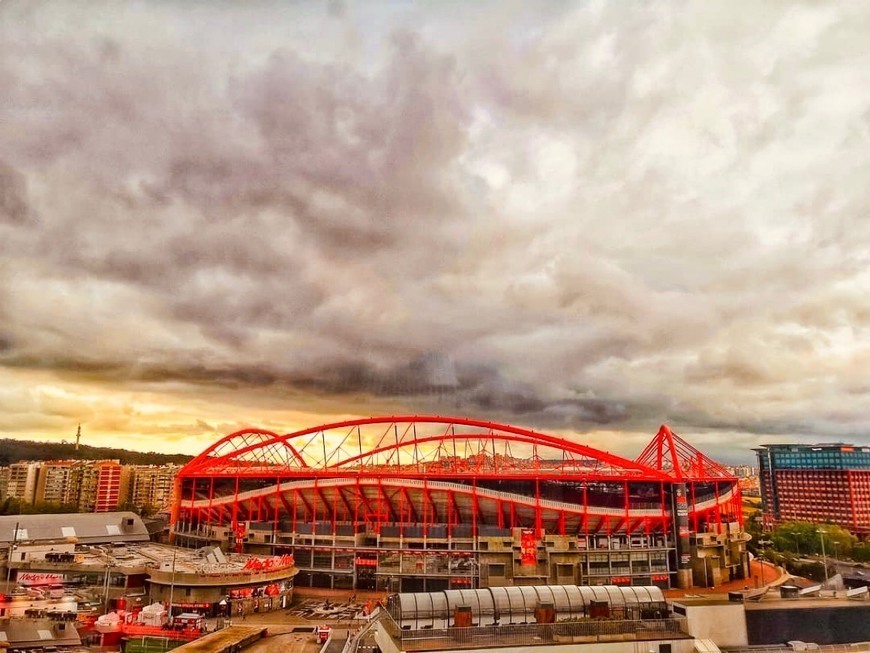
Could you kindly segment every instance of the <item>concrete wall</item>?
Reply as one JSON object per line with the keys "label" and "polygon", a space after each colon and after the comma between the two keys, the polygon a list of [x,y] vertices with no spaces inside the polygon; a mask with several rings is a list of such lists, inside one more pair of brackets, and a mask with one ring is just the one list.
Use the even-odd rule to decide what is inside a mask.
{"label": "concrete wall", "polygon": [[854,605],[849,605],[784,609],[764,609],[763,607],[747,609],[746,616],[750,645],[772,644],[794,640],[826,644],[852,643],[870,640],[870,603],[865,601]]}
{"label": "concrete wall", "polygon": [[688,631],[690,635],[698,639],[712,639],[719,647],[743,647],[749,645],[749,640],[744,605],[740,603],[718,603],[713,605],[694,605],[677,604],[684,609],[688,624]]}
{"label": "concrete wall", "polygon": [[[657,653],[661,650],[659,646],[663,644],[671,645],[671,653],[694,653],[694,639],[677,639],[679,640],[631,641],[594,643],[584,644],[557,644],[558,653],[630,653],[647,652]],[[553,653],[554,647],[553,643],[537,646],[525,646],[475,649],[476,653],[543,653]],[[396,645],[394,640],[378,628],[375,639],[378,645],[383,653],[400,653],[400,649]],[[459,649],[442,649],[453,653]],[[434,650],[426,653],[439,653]]]}

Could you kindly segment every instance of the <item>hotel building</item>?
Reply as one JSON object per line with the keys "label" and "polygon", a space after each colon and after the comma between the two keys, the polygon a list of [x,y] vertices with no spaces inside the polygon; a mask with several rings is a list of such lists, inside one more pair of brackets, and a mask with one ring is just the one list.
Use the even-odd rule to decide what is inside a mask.
{"label": "hotel building", "polygon": [[859,536],[870,536],[870,447],[838,443],[810,445],[786,444],[764,445],[754,450],[757,454],[765,523],[769,526],[788,521],[832,522]]}

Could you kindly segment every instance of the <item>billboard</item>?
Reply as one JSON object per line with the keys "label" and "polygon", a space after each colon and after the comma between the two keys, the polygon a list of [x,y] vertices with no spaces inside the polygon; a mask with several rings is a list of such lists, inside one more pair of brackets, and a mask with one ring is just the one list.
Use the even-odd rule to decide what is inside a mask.
{"label": "billboard", "polygon": [[535,565],[537,562],[537,545],[534,529],[522,529],[521,534],[521,541],[520,545],[521,549],[521,564],[525,566],[528,565]]}

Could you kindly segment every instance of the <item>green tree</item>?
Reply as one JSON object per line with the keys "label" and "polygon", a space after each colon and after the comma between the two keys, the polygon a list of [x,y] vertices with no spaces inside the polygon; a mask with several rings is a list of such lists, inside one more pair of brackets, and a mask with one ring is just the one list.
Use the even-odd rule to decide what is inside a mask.
{"label": "green tree", "polygon": [[820,555],[823,537],[827,556],[833,557],[836,552],[840,557],[847,558],[851,557],[853,547],[857,542],[857,538],[844,529],[834,524],[818,524],[806,522],[785,522],[775,529],[770,538],[775,549],[779,551],[789,551],[801,555]]}

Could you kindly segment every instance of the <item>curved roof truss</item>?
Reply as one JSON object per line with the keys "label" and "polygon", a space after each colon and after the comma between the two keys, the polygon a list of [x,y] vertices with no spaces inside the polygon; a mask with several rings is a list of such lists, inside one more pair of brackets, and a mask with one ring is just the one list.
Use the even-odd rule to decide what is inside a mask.
{"label": "curved roof truss", "polygon": [[390,476],[400,470],[403,475],[426,477],[467,475],[500,477],[514,475],[556,476],[581,475],[588,478],[617,479],[670,480],[671,476],[665,471],[572,441],[523,428],[473,419],[435,416],[400,416],[356,419],[317,426],[286,434],[257,429],[245,429],[228,435],[214,443],[181,470],[181,477],[207,477],[217,475],[282,478],[341,475],[353,472]]}

